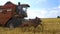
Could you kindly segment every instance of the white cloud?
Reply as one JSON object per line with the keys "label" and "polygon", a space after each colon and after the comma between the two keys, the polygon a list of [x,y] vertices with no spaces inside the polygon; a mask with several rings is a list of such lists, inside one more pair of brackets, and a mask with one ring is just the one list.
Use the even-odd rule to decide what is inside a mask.
{"label": "white cloud", "polygon": [[60,5],[57,7],[60,8]]}
{"label": "white cloud", "polygon": [[46,2],[48,0],[37,0],[36,3]]}
{"label": "white cloud", "polygon": [[28,18],[35,18],[37,16],[41,18],[55,18],[59,15],[60,17],[60,6],[56,7],[54,7],[48,10],[49,9],[30,9],[26,12],[28,13]]}
{"label": "white cloud", "polygon": [[30,8],[27,12],[28,14],[28,18],[35,18],[36,16],[42,18],[46,17],[47,11],[43,9],[33,9],[31,10]]}

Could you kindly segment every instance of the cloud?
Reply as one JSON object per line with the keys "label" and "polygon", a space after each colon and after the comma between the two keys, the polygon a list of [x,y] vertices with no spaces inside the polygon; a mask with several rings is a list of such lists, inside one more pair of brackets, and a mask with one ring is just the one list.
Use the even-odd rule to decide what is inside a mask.
{"label": "cloud", "polygon": [[28,14],[28,18],[35,18],[36,16],[42,18],[46,17],[47,11],[48,10],[42,9],[31,9],[33,10],[29,9],[27,12]]}
{"label": "cloud", "polygon": [[59,6],[51,8],[52,9],[44,9],[46,8],[42,9],[28,9],[27,14],[28,12],[28,18],[35,18],[37,16],[41,18],[57,18],[55,17],[60,16],[60,4]]}
{"label": "cloud", "polygon": [[37,4],[42,3],[48,1],[46,0],[36,0],[38,1],[35,0],[36,5]]}
{"label": "cloud", "polygon": [[57,7],[60,8],[60,5]]}

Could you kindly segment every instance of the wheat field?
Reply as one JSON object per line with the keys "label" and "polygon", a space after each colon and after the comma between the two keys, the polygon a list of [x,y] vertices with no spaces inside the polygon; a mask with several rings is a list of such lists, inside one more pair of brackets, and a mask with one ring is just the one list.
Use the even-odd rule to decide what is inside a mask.
{"label": "wheat field", "polygon": [[[60,18],[41,18],[42,22],[42,26],[39,25],[36,29],[35,32],[35,34],[60,34]],[[29,27],[19,28],[21,27],[14,28],[10,28],[0,27],[0,34],[34,34],[34,28],[33,27],[27,28]]]}

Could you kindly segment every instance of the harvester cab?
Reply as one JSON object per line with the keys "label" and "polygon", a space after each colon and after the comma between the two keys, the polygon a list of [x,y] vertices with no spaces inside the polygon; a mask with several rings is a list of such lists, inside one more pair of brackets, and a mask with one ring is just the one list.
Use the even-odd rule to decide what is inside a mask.
{"label": "harvester cab", "polygon": [[28,7],[31,7],[27,4],[20,4],[20,2],[18,2],[17,11],[15,12],[21,16],[19,17],[27,17],[27,12],[26,12]]}

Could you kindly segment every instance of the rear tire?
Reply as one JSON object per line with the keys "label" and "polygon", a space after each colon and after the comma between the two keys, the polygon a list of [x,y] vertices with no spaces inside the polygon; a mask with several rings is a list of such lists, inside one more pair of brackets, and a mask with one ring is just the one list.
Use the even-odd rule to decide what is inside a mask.
{"label": "rear tire", "polygon": [[13,23],[9,24],[9,28],[14,28],[13,24],[11,24]]}

